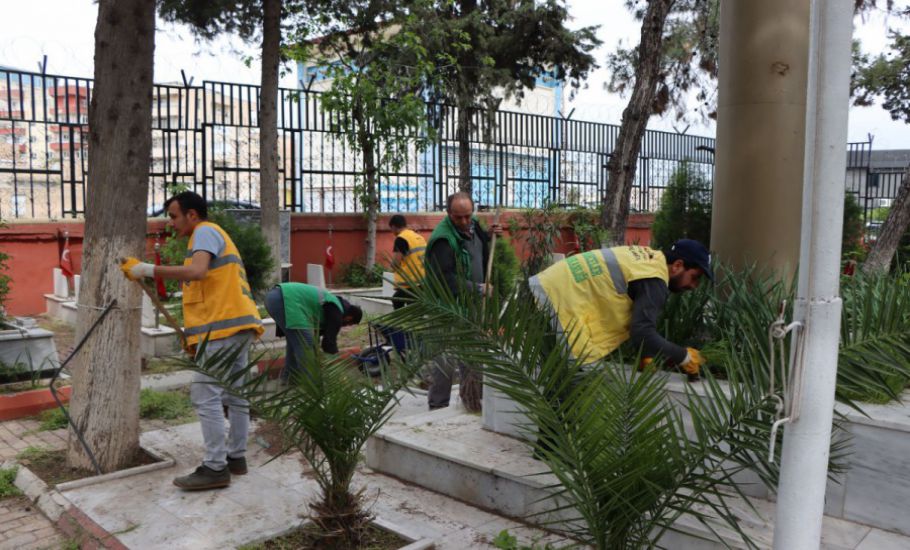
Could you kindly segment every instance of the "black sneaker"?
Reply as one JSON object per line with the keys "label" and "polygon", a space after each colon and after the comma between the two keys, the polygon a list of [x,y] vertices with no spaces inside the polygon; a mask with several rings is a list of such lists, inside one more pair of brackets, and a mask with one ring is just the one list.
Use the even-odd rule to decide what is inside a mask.
{"label": "black sneaker", "polygon": [[231,475],[244,475],[248,473],[247,463],[246,462],[245,457],[241,457],[235,458],[227,457],[227,467]]}
{"label": "black sneaker", "polygon": [[191,474],[173,479],[174,485],[185,490],[202,490],[226,487],[230,485],[231,479],[231,474],[227,467],[219,471],[216,471],[202,464]]}

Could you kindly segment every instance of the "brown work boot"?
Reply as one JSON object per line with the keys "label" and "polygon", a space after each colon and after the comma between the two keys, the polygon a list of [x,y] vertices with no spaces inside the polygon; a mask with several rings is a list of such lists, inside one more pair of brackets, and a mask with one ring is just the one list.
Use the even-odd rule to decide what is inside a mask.
{"label": "brown work boot", "polygon": [[221,488],[229,486],[231,481],[231,474],[227,467],[220,471],[214,470],[204,465],[197,468],[194,472],[188,475],[173,479],[173,484],[182,489],[191,491]]}
{"label": "brown work boot", "polygon": [[247,463],[245,457],[231,458],[233,457],[227,457],[227,467],[231,475],[244,475],[248,473]]}

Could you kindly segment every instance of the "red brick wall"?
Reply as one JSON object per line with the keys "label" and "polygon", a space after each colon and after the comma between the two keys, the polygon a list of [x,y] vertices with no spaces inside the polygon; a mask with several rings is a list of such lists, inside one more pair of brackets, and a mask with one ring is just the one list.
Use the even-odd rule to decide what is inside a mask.
{"label": "red brick wall", "polygon": [[[22,223],[10,222],[8,227],[0,229],[0,249],[10,255],[11,290],[6,306],[9,313],[15,315],[29,315],[41,313],[45,310],[44,295],[53,291],[52,268],[58,267],[64,240],[64,231],[69,231],[71,258],[76,272],[81,273],[84,227],[81,221],[64,222]],[[366,220],[359,214],[293,214],[291,220],[291,240],[292,280],[305,281],[307,263],[323,264],[331,225],[333,250],[336,262],[332,275],[333,281],[339,277],[342,264],[361,259],[365,253]],[[637,242],[646,246],[650,241],[650,226],[654,216],[638,214],[630,217],[626,235],[627,242]],[[388,227],[389,215],[382,215],[379,220],[377,231],[377,261],[385,263],[395,237]],[[409,227],[427,237],[442,218],[442,213],[407,215]],[[156,237],[159,233],[163,240],[165,220],[148,220],[148,253],[150,259]],[[570,249],[571,232],[564,229],[563,242],[557,251],[566,252]],[[502,224],[508,228],[508,220],[513,214],[505,211],[502,216]],[[481,213],[480,218],[492,220],[493,214]],[[522,255],[521,247],[517,246],[517,252]]]}

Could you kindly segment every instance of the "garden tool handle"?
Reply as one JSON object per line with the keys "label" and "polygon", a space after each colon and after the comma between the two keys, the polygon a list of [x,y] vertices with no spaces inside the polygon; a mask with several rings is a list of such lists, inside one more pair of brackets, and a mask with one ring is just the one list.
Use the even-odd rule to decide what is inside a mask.
{"label": "garden tool handle", "polygon": [[[139,279],[137,283],[149,298],[154,306],[165,318],[166,324],[176,331],[181,343],[182,350],[189,350],[185,334],[182,327],[173,316],[163,305],[154,290]],[[123,259],[117,261],[122,264]]]}
{"label": "garden tool handle", "polygon": [[[489,255],[487,262],[485,277],[484,282],[489,289],[495,251],[497,233],[493,230],[492,234]],[[499,207],[497,207],[494,217],[493,226],[499,225],[500,213]],[[487,294],[485,291],[484,296],[484,302],[486,302]]]}

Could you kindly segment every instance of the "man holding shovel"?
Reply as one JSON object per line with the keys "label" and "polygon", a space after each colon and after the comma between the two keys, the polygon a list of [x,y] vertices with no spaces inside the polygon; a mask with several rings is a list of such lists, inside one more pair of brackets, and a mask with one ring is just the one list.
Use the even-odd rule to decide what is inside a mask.
{"label": "man holding shovel", "polygon": [[[475,292],[485,295],[491,294],[492,288],[486,281],[486,268],[490,255],[490,237],[473,215],[474,203],[469,194],[460,192],[448,196],[446,208],[447,215],[434,230],[427,245],[425,261],[427,271],[434,274],[447,285],[452,294],[456,296],[465,292]],[[449,406],[453,374],[456,367],[461,371],[463,381],[466,377],[467,366],[447,356],[441,356],[436,362],[428,395],[428,405],[431,410]],[[490,230],[497,235],[502,235],[501,225],[493,224]]]}
{"label": "man holding shovel", "polygon": [[[201,361],[221,350],[230,350],[233,361],[231,372],[238,372],[247,366],[250,343],[264,332],[257,307],[253,300],[239,251],[226,232],[217,225],[207,221],[207,206],[204,198],[193,192],[183,192],[169,199],[164,205],[172,226],[179,236],[189,237],[186,258],[182,266],[156,266],[131,257],[124,260],[120,267],[129,279],[137,281],[153,277],[183,281],[184,334],[189,353],[205,353],[196,359]],[[247,474],[245,455],[249,423],[249,405],[247,401],[232,396],[207,376],[197,373],[191,388],[191,401],[200,420],[205,446],[205,454],[202,464],[191,474],[173,479],[176,486],[188,490],[197,490],[227,487],[233,475]],[[230,425],[229,436],[225,437],[223,404],[227,406]],[[200,342],[205,342],[204,350],[198,349]]]}

